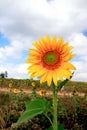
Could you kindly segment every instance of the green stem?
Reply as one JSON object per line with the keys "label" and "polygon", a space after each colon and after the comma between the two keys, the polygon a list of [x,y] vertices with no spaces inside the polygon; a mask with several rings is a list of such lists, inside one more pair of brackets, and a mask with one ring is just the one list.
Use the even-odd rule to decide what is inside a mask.
{"label": "green stem", "polygon": [[52,87],[53,91],[53,130],[58,130],[58,126],[57,117],[57,93],[54,83]]}
{"label": "green stem", "polygon": [[47,117],[51,124],[54,129],[53,123],[50,118],[47,114],[44,115]]}

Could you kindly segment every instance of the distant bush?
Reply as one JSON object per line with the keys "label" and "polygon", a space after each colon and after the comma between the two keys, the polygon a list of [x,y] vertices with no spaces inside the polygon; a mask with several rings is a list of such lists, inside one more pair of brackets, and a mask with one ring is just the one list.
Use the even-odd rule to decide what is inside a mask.
{"label": "distant bush", "polygon": [[4,78],[8,77],[8,74],[6,70],[5,73],[0,73],[0,78]]}

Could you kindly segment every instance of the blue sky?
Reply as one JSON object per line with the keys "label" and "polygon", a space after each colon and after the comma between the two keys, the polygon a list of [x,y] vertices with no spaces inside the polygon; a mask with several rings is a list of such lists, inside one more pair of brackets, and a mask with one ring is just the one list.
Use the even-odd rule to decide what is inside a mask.
{"label": "blue sky", "polygon": [[86,37],[87,35],[87,31],[86,29],[83,33]]}
{"label": "blue sky", "polygon": [[74,76],[71,80],[80,81],[86,81],[87,83],[87,21],[87,0],[25,0],[1,0],[0,3],[0,72],[3,72],[8,71],[8,77],[11,78],[29,78],[29,76],[27,73],[27,69],[28,65],[26,64],[25,63],[28,57],[29,48],[33,47],[32,46],[32,43],[36,41],[41,37],[45,37],[47,34],[51,37],[55,35],[56,35],[58,39],[61,35],[64,39],[64,40],[69,42],[71,44],[70,45],[74,46],[73,52],[77,55],[71,62],[75,65],[77,69]]}
{"label": "blue sky", "polygon": [[8,39],[8,38],[5,37],[4,34],[0,33],[0,47],[3,47],[11,43],[10,42]]}

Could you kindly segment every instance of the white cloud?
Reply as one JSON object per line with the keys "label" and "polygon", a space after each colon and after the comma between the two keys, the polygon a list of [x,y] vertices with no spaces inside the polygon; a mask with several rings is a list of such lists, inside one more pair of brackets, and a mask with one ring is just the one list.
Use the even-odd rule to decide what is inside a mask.
{"label": "white cloud", "polygon": [[[87,37],[85,36],[81,33],[73,33],[71,37],[69,37],[69,39],[70,43],[76,48],[74,50],[77,55],[79,56],[83,56],[83,59],[85,55],[86,56],[87,50]],[[86,58],[86,57],[85,57],[85,58]]]}
{"label": "white cloud", "polygon": [[72,37],[69,37],[70,44],[73,46],[74,46],[74,52],[76,55],[75,61],[73,61],[73,63],[76,67],[77,69],[73,78],[71,79],[76,80],[83,81],[87,81],[87,53],[86,55],[87,51],[87,36],[85,36],[81,33],[72,33],[74,34],[70,36]]}
{"label": "white cloud", "polygon": [[8,72],[8,78],[16,78],[18,79],[23,78],[21,79],[25,78],[29,78],[28,71],[27,69],[29,65],[27,64],[12,64],[8,63],[6,64],[0,65],[0,73],[4,72],[3,73],[6,71]]}
{"label": "white cloud", "polygon": [[2,66],[1,64],[0,67],[0,73],[2,73],[6,71],[8,71],[8,69],[7,68]]}
{"label": "white cloud", "polygon": [[86,81],[87,83],[87,61],[86,63],[83,61],[75,61],[77,62],[73,62],[77,69],[73,78],[73,80],[84,81]]}
{"label": "white cloud", "polygon": [[3,60],[8,57],[19,58],[23,57],[22,56],[21,53],[22,55],[22,51],[29,50],[29,46],[30,48],[31,46],[26,40],[26,45],[25,42],[16,41],[12,41],[11,44],[7,45],[8,46],[2,47],[0,49],[0,59]]}
{"label": "white cloud", "polygon": [[27,68],[29,67],[29,64],[20,64],[19,66],[18,64],[17,72],[21,74],[27,74],[28,72]]}
{"label": "white cloud", "polygon": [[38,38],[42,35],[43,36],[47,34],[61,36],[61,35],[65,37],[70,35],[74,32],[76,32],[83,31],[87,26],[86,22],[87,20],[87,13],[86,15],[87,9],[87,4],[86,0],[76,0],[78,1],[72,0],[60,0],[62,1],[55,0],[50,4],[45,0],[29,0],[31,1],[25,0],[27,1],[21,0],[12,0],[14,1],[8,0],[9,1],[4,0],[0,2],[1,8],[1,14],[0,25],[0,29],[5,35],[14,40],[15,39],[19,40],[30,37],[34,39]]}

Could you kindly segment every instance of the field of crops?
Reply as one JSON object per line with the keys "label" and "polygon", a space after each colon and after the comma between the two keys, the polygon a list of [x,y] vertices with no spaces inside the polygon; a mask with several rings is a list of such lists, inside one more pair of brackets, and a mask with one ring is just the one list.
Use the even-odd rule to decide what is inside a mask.
{"label": "field of crops", "polygon": [[[3,78],[1,79],[0,80],[0,87],[4,87],[8,88],[9,87],[9,83],[11,83],[13,88],[17,88],[19,89],[23,88],[21,89],[26,88],[30,88],[28,89],[32,88],[31,82],[32,83],[34,81],[37,88],[43,88],[43,87],[47,89],[51,89],[49,88],[48,87],[46,83],[40,84],[39,80],[35,80],[35,81],[32,79],[28,79],[24,80],[20,79],[7,79]],[[87,92],[87,82],[80,82],[72,81],[68,81],[66,85],[65,84],[65,89],[68,91],[74,91],[75,90],[81,92]]]}
{"label": "field of crops", "polygon": [[[22,123],[17,126],[14,125],[23,113],[25,109],[25,103],[31,100],[38,98],[45,98],[51,102],[52,102],[51,92],[51,88],[46,85],[46,83],[42,84],[39,83],[39,80],[34,81],[33,79],[29,80],[29,79],[24,80],[10,79],[6,79],[2,78],[1,80],[0,78],[0,90],[5,89],[9,91],[0,91],[0,130],[49,130],[50,124],[49,120],[42,114],[38,115],[33,118]],[[87,87],[87,83],[81,82],[73,82],[69,81],[64,87],[64,91],[59,92],[65,94],[62,96],[58,96],[58,121],[63,125],[64,129],[65,130],[86,130],[87,128]],[[84,93],[84,96],[79,96],[78,93]],[[42,95],[40,94],[41,90],[44,90],[44,94]],[[52,118],[52,114],[50,111],[48,116]],[[66,93],[70,93],[71,91],[71,96],[67,96]],[[24,91],[25,89],[26,91],[26,92]],[[46,94],[49,93],[49,95]]]}

